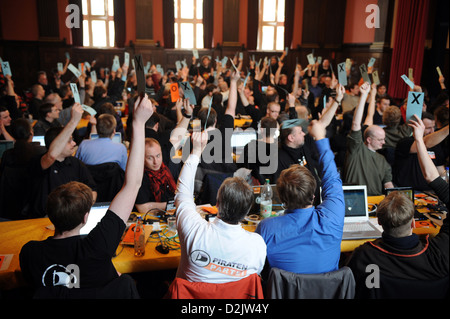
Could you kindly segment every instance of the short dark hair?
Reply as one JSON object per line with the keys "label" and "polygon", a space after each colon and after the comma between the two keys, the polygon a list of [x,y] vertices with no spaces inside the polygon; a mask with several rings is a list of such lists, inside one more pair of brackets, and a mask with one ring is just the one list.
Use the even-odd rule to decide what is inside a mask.
{"label": "short dark hair", "polygon": [[97,124],[97,129],[99,137],[110,137],[114,131],[117,125],[117,122],[114,116],[110,114],[102,114],[98,117]]}
{"label": "short dark hair", "polygon": [[287,209],[295,209],[304,208],[312,204],[317,184],[316,180],[310,171],[305,167],[298,164],[295,164],[282,171],[277,181],[277,191],[281,200]]}
{"label": "short dark hair", "polygon": [[253,205],[254,197],[252,188],[242,177],[230,177],[225,179],[218,191],[217,196],[217,205],[220,219],[229,224],[238,224],[248,213]]}
{"label": "short dark hair", "polygon": [[271,117],[265,116],[267,117],[262,118],[261,121],[261,129],[265,129],[264,130],[265,137],[268,137],[273,136],[274,130],[276,130],[278,127],[277,123],[278,124],[277,120],[276,120]]}
{"label": "short dark hair", "polygon": [[78,182],[69,182],[58,187],[51,192],[48,196],[46,207],[46,213],[55,227],[55,234],[62,234],[63,232],[72,230],[84,222],[84,215],[89,212],[93,202],[92,189],[85,184]]}
{"label": "short dark hair", "polygon": [[55,105],[51,103],[43,103],[39,108],[39,114],[40,118],[45,119],[46,115],[52,111],[52,107]]}
{"label": "short dark hair", "polygon": [[393,237],[403,237],[409,235],[412,220],[414,217],[414,205],[413,201],[400,191],[393,191],[382,200],[378,206],[377,211],[377,216],[379,224],[383,227],[384,232]]}
{"label": "short dark hair", "polygon": [[46,131],[44,138],[45,144],[47,148],[48,149],[49,149],[51,144],[57,136],[61,133],[64,128],[62,127],[52,127]]}
{"label": "short dark hair", "polygon": [[24,140],[24,141],[28,140],[31,135],[32,126],[31,125],[27,119],[23,118],[19,118],[11,122],[11,134],[15,140]]}
{"label": "short dark hair", "polygon": [[[201,121],[201,127],[204,128],[206,122],[206,128],[211,127],[215,124],[217,117],[217,112],[212,108],[209,110],[208,108],[204,107],[199,110],[197,114],[198,119],[202,120]],[[210,113],[208,118],[208,110]]]}

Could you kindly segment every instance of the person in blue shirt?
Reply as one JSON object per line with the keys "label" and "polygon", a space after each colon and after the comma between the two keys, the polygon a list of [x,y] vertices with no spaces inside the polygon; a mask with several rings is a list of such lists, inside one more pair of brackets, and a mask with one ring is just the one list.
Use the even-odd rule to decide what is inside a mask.
{"label": "person in blue shirt", "polygon": [[258,225],[256,230],[265,240],[267,247],[267,259],[269,266],[292,272],[305,274],[330,272],[339,269],[339,263],[345,212],[345,206],[341,180],[335,164],[333,152],[331,151],[329,141],[326,137],[325,125],[319,121],[313,120],[308,128],[309,133],[314,139],[319,155],[319,159],[322,193],[322,201],[318,206],[312,206],[317,181],[307,168],[299,165],[293,165],[282,172],[277,182],[277,191],[285,209],[283,216],[264,219]]}
{"label": "person in blue shirt", "polygon": [[97,124],[96,126],[99,137],[98,139],[83,140],[76,153],[76,157],[82,161],[85,165],[95,165],[112,162],[117,163],[125,171],[128,157],[127,153],[127,149],[125,145],[121,143],[114,142],[111,138],[115,135],[116,121],[115,116],[108,114],[101,114],[97,120]]}

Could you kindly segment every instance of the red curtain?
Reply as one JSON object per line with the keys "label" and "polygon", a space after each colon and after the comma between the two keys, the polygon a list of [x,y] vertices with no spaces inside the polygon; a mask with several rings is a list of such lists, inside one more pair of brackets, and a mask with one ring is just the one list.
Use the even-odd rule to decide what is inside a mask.
{"label": "red curtain", "polygon": [[414,82],[419,86],[422,74],[422,70],[424,53],[426,36],[426,30],[429,11],[430,0],[398,0],[398,6],[394,46],[392,56],[388,93],[392,97],[398,99],[406,99],[409,88],[401,78],[403,74],[408,75],[408,69],[413,67],[414,73]]}

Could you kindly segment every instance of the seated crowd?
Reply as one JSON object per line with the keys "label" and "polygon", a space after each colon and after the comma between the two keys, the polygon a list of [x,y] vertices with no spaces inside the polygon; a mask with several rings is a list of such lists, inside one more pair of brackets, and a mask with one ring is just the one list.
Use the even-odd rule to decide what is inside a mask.
{"label": "seated crowd", "polygon": [[[414,207],[401,193],[393,192],[380,203],[377,213],[378,220],[384,231],[381,239],[358,247],[346,263],[342,261],[341,250],[345,207],[342,184],[366,185],[369,196],[383,195],[386,188],[407,186],[419,191],[434,192],[448,208],[448,184],[444,180],[448,163],[448,128],[449,102],[443,76],[438,79],[443,91],[436,97],[426,97],[421,118],[406,121],[406,100],[399,102],[388,96],[386,86],[359,82],[341,86],[332,70],[328,59],[305,68],[297,64],[294,70],[288,70],[284,63],[285,51],[281,58],[273,57],[259,63],[251,59],[248,66],[236,55],[232,63],[225,65],[206,56],[188,66],[161,74],[161,69],[151,66],[146,75],[145,92],[139,92],[136,71],[125,65],[113,72],[94,64],[76,80],[81,103],[77,103],[69,84],[63,82],[69,59],[63,71],[55,71],[49,82],[45,71],[39,74],[27,97],[16,93],[12,76],[0,74],[0,140],[14,141],[14,147],[4,152],[0,164],[0,218],[6,220],[32,219],[48,216],[55,227],[55,235],[41,242],[30,242],[24,246],[20,255],[21,268],[25,278],[35,289],[42,288],[41,277],[47,266],[54,263],[79,264],[84,277],[83,288],[102,287],[118,278],[111,261],[131,212],[165,211],[169,202],[174,201],[181,248],[181,258],[176,278],[190,282],[213,283],[230,283],[265,273],[262,269],[274,267],[297,274],[316,274],[336,271],[344,264],[352,269],[356,283],[356,297],[369,298],[365,283],[367,264],[377,264],[384,277],[400,281],[439,281],[449,277],[448,219],[444,220],[439,234],[432,239],[422,239],[412,233],[414,225]],[[240,224],[250,210],[254,200],[252,186],[264,184],[267,179],[275,185],[285,208],[284,216],[262,220],[254,232],[245,231]],[[100,224],[85,239],[79,236],[92,204],[100,201],[110,202],[110,209]],[[237,153],[230,142],[236,119],[248,119],[245,129],[257,131],[257,137]],[[213,222],[208,222],[195,210],[198,204],[215,204],[219,213]],[[170,86],[178,82],[179,98],[173,101]],[[196,100],[188,99],[183,89],[186,81]],[[33,141],[34,136],[44,136],[45,147]],[[208,265],[198,262],[205,255],[212,261]],[[96,83],[90,78],[93,70],[98,74]],[[85,106],[93,108],[95,116],[85,111]],[[221,264],[227,272],[217,271]],[[423,91],[416,84],[414,91]],[[102,235],[102,242],[94,239]]]}

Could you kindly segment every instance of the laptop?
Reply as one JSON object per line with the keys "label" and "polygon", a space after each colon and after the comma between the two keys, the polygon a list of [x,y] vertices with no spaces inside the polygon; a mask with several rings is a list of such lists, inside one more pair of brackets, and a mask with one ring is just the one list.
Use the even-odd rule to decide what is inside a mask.
{"label": "laptop", "polygon": [[[385,194],[386,196],[390,194],[391,192],[396,191],[400,192],[404,194],[414,203],[415,203],[414,189],[413,187],[392,187],[394,188],[389,188],[385,189]],[[417,220],[424,220],[428,219],[425,215],[421,213],[415,208],[414,215],[414,219]]]}
{"label": "laptop", "polygon": [[231,146],[238,154],[242,152],[245,146],[253,140],[257,140],[257,132],[253,130],[246,130],[248,131],[243,131],[233,132],[232,136],[231,137]]}
{"label": "laptop", "polygon": [[343,240],[351,240],[375,238],[381,237],[382,232],[374,225],[369,220],[367,193],[366,185],[349,185],[343,187],[345,206],[345,214],[344,225]]}
{"label": "laptop", "polygon": [[40,145],[45,147],[46,146],[45,143],[45,136],[33,136],[32,142],[36,142],[40,143]]}
{"label": "laptop", "polygon": [[[112,139],[113,142],[118,143],[122,143],[122,139],[121,134],[120,132],[116,132]],[[98,139],[99,137],[99,135],[95,133],[91,133],[90,135],[90,139]]]}
{"label": "laptop", "polygon": [[[248,214],[248,215],[255,214],[259,215],[260,213],[260,193],[263,186],[263,185],[252,186],[253,189],[254,199],[253,205]],[[277,211],[284,210],[281,200],[279,198],[276,185],[275,184],[271,184],[273,194],[272,199],[272,209],[273,211]]]}
{"label": "laptop", "polygon": [[82,227],[80,231],[80,235],[85,235],[89,234],[92,229],[96,227],[96,226],[101,220],[105,215],[108,209],[109,209],[110,203],[108,202],[104,202],[102,203],[95,203],[91,208],[88,218],[87,223]]}
{"label": "laptop", "polygon": [[14,141],[13,141],[4,140],[0,141],[0,159],[5,151],[14,147]]}

